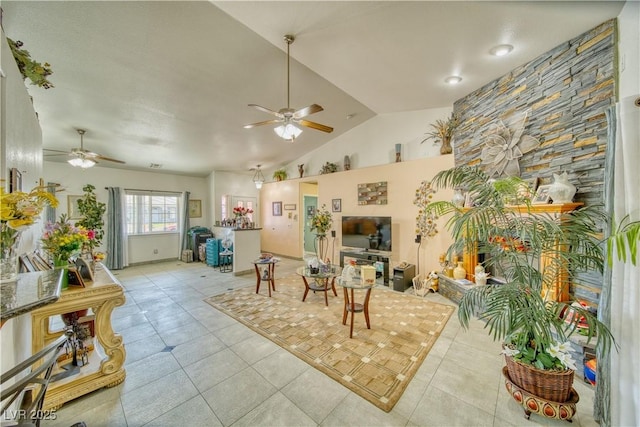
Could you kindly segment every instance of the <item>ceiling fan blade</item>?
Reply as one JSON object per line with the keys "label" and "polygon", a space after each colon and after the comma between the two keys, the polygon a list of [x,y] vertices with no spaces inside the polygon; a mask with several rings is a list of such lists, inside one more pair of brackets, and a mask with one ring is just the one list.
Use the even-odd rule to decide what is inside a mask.
{"label": "ceiling fan blade", "polygon": [[[119,160],[107,157],[97,154],[94,156],[92,156],[92,158],[113,162],[123,164],[127,163],[126,162]],[[96,153],[91,153],[94,154]]]}
{"label": "ceiling fan blade", "polygon": [[[43,151],[46,151],[59,153],[64,154],[68,154],[69,152],[67,151],[52,149],[43,148]],[[55,155],[53,154],[48,154],[51,155]],[[45,155],[47,155],[46,153]]]}
{"label": "ceiling fan blade", "polygon": [[317,104],[313,104],[298,110],[293,113],[293,118],[296,119],[300,119],[307,116],[318,112],[323,111],[323,107]]}
{"label": "ceiling fan blade", "polygon": [[280,113],[259,105],[255,104],[248,104],[248,106],[253,107],[261,111],[280,117],[282,116]]}
{"label": "ceiling fan blade", "polygon": [[301,125],[314,129],[329,133],[331,133],[334,129],[331,127],[317,123],[306,120],[300,120],[297,122]]}
{"label": "ceiling fan blade", "polygon": [[70,154],[67,152],[59,152],[61,153],[57,153],[43,154],[43,157],[47,157],[62,156],[67,156]]}
{"label": "ceiling fan blade", "polygon": [[248,129],[251,128],[263,125],[281,123],[282,121],[278,119],[271,119],[273,120],[269,120],[255,123],[244,125],[244,128]]}

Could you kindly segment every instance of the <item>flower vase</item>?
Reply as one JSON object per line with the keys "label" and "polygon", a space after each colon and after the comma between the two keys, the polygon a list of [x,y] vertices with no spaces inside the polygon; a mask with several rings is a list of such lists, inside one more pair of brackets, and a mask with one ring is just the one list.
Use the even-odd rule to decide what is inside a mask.
{"label": "flower vase", "polygon": [[55,257],[54,260],[54,268],[57,269],[63,270],[62,275],[62,282],[61,289],[67,289],[69,284],[68,277],[68,268],[69,264],[67,259],[59,257]]}
{"label": "flower vase", "polygon": [[9,227],[8,224],[3,222],[1,231],[2,241],[1,240],[2,245],[0,253],[0,283],[6,283],[13,282],[17,280],[19,268],[18,261],[18,247],[21,235],[21,231],[16,230]]}
{"label": "flower vase", "polygon": [[442,144],[440,150],[441,155],[447,154],[451,154],[452,152],[451,139],[449,138],[443,138],[442,140]]}
{"label": "flower vase", "polygon": [[463,266],[463,262],[458,262],[456,267],[453,272],[453,277],[456,279],[462,279],[466,278],[466,271]]}
{"label": "flower vase", "polygon": [[326,259],[326,255],[328,247],[328,243],[327,238],[325,234],[316,234],[314,241],[314,247],[317,259],[321,261]]}
{"label": "flower vase", "polygon": [[554,204],[558,204],[571,203],[575,194],[577,190],[576,186],[570,183],[566,172],[560,174],[553,174],[554,178],[554,181],[549,188],[548,193],[552,200]]}

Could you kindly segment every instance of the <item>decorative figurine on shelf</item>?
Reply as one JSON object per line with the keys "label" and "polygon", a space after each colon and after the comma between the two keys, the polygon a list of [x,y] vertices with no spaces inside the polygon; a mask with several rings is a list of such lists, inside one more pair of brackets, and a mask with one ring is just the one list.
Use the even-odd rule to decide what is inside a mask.
{"label": "decorative figurine on shelf", "polygon": [[298,165],[299,177],[301,178],[303,177],[304,171],[304,164],[300,164]]}
{"label": "decorative figurine on shelf", "polygon": [[571,203],[575,194],[577,190],[575,186],[569,182],[567,173],[565,172],[561,174],[553,174],[554,181],[549,188],[548,193],[552,200],[554,205],[555,204]]}
{"label": "decorative figurine on shelf", "polygon": [[453,272],[452,274],[453,269],[452,265],[449,260],[446,259],[446,253],[445,255],[444,253],[440,255],[439,260],[440,265],[442,268],[442,274],[443,274],[448,277],[453,277]]}

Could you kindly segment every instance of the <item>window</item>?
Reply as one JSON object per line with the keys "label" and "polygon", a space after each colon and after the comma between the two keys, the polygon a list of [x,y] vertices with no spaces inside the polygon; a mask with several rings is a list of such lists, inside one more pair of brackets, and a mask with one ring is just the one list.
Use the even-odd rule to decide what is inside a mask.
{"label": "window", "polygon": [[126,192],[126,212],[127,234],[147,234],[173,232],[178,232],[178,208],[179,196],[175,194],[140,192]]}

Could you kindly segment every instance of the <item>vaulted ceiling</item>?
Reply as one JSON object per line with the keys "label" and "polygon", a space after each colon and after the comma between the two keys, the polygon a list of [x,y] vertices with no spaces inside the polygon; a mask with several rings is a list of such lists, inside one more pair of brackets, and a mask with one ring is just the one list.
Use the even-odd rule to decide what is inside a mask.
{"label": "vaulted ceiling", "polygon": [[[336,2],[332,1],[270,2],[142,1],[2,1],[5,36],[22,41],[35,60],[51,63],[53,89],[28,86],[42,127],[44,148],[67,151],[81,144],[76,129],[85,128],[84,148],[126,162],[125,166],[103,161],[98,165],[150,171],[150,164],[161,165],[160,171],[206,177],[212,170],[245,171],[258,164],[273,168],[290,162],[378,114],[452,106],[454,101],[523,63],[619,14],[624,2],[598,1],[539,2],[375,1]],[[287,105],[286,54],[285,33],[297,37],[291,48],[291,107],[297,109],[315,103],[325,108],[307,119],[335,128],[330,134],[307,128],[293,144],[277,137],[269,125],[244,130],[244,124],[272,119],[270,115],[248,106],[251,102],[277,111]],[[504,43],[515,46],[510,56],[496,57],[489,54],[490,48]],[[463,81],[454,87],[443,82],[450,75],[460,75]],[[45,159],[66,161],[65,155]]]}

